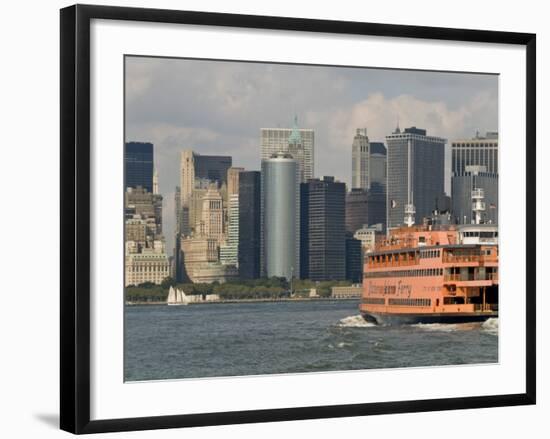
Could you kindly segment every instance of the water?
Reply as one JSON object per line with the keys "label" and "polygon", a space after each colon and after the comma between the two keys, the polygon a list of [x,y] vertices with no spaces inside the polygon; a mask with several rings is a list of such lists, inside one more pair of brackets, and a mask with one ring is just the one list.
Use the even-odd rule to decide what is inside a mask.
{"label": "water", "polygon": [[498,361],[498,319],[491,319],[484,323],[446,324],[421,324],[392,327],[381,327],[365,322],[358,313],[356,301],[310,301],[305,302],[243,303],[178,306],[126,306],[125,311],[125,377],[126,381],[286,373],[421,366],[493,363]]}

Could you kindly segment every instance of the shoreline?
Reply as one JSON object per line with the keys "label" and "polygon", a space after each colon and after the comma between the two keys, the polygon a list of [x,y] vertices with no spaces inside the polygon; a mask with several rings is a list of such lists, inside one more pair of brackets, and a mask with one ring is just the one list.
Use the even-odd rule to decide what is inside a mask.
{"label": "shoreline", "polygon": [[[361,298],[351,298],[318,297],[314,298],[282,298],[274,299],[270,298],[262,299],[261,298],[255,299],[239,299],[217,300],[194,302],[190,302],[186,305],[170,305],[174,306],[201,305],[214,304],[241,303],[252,303],[275,302],[295,302],[318,301],[359,301]],[[166,301],[137,301],[135,302],[125,301],[125,306],[140,306],[163,305],[167,305]]]}

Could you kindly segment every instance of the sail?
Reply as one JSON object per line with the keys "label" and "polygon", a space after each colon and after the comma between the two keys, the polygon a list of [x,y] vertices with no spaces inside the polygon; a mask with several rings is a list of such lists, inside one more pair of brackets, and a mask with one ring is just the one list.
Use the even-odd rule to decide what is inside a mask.
{"label": "sail", "polygon": [[173,287],[171,286],[169,290],[168,298],[167,299],[167,303],[172,303],[176,302],[176,293]]}

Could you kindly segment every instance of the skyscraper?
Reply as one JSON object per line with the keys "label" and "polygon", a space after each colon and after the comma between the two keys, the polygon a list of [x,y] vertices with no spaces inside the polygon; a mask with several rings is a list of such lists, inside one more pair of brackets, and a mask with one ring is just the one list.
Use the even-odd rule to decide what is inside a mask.
{"label": "skyscraper", "polygon": [[367,220],[366,224],[370,226],[377,224],[382,224],[383,228],[386,229],[386,186],[380,183],[373,181],[367,193]]}
{"label": "skyscraper", "polygon": [[298,162],[288,153],[281,152],[273,154],[270,158],[262,160],[262,180],[261,184],[262,198],[261,202],[262,218],[262,271],[268,277],[284,277],[288,280],[299,276],[300,270],[300,210],[299,167]]}
{"label": "skyscraper", "polygon": [[125,193],[125,218],[128,219],[133,218],[137,215],[145,219],[154,219],[156,234],[162,234],[162,207],[163,199],[162,195],[149,192],[144,188],[140,186],[136,188],[128,187]]}
{"label": "skyscraper", "polygon": [[215,184],[220,190],[224,191],[227,184],[228,170],[232,164],[232,158],[229,156],[217,156],[201,155],[191,150],[185,150],[181,152],[180,163],[180,200],[182,209],[184,213],[182,216],[182,229],[186,231],[191,235],[194,233],[200,233],[199,226],[202,219],[201,213],[203,204],[202,197],[207,191],[211,184]]}
{"label": "skyscraper", "polygon": [[224,222],[223,201],[220,193],[214,184],[212,184],[202,198],[202,208],[200,224],[200,236],[207,238],[216,240],[219,243],[224,237]]}
{"label": "skyscraper", "polygon": [[472,212],[472,190],[477,189],[483,189],[486,209],[483,215],[483,220],[494,224],[498,223],[498,132],[487,132],[485,136],[480,136],[478,132],[473,139],[457,140],[452,142],[452,169],[451,183],[452,205],[452,215],[455,221],[461,224],[466,223],[471,223],[473,219]]}
{"label": "skyscraper", "polygon": [[368,189],[369,185],[369,139],[367,135],[367,128],[358,128],[352,144],[352,189]]}
{"label": "skyscraper", "polygon": [[465,166],[465,171],[461,173],[453,173],[451,182],[452,192],[452,216],[455,222],[461,224],[469,224],[474,222],[472,192],[476,189],[482,189],[484,195],[485,211],[481,213],[481,219],[487,223],[498,224],[498,174],[487,173],[485,166]]}
{"label": "skyscraper", "polygon": [[309,179],[314,177],[314,131],[311,129],[298,129],[297,118],[295,115],[293,128],[261,128],[261,160],[269,159],[274,153],[283,152],[288,152],[296,159],[299,164],[301,181],[305,182]]}
{"label": "skyscraper", "polygon": [[140,186],[144,188],[149,192],[153,192],[154,155],[152,143],[144,142],[127,142],[125,145],[124,155],[125,175],[125,189],[129,187],[134,188]]}
{"label": "skyscraper", "polygon": [[234,194],[238,194],[239,182],[239,176],[240,172],[244,171],[244,168],[240,167],[230,167],[227,172],[227,192],[228,198]]}
{"label": "skyscraper", "polygon": [[363,257],[362,244],[360,240],[355,238],[351,233],[347,232],[345,238],[345,278],[353,283],[359,283],[362,281],[363,265]]}
{"label": "skyscraper", "polygon": [[317,179],[311,179],[306,183],[302,183],[300,196],[301,208],[301,226],[300,235],[301,259],[300,264],[301,268],[300,277],[316,281],[339,280],[344,280],[346,276],[345,207],[345,198],[346,194],[345,183],[335,181],[333,177],[325,177],[321,180]]}
{"label": "skyscraper", "polygon": [[261,277],[260,262],[261,236],[261,173],[258,171],[242,171],[239,175],[239,185],[238,212],[239,216],[238,225],[239,229],[238,234],[238,258],[239,276],[243,279],[255,279]]}
{"label": "skyscraper", "polygon": [[406,128],[403,133],[398,128],[390,135],[386,136],[387,150],[387,227],[394,227],[405,224],[406,207],[416,209],[415,221],[419,224],[424,217],[429,216],[436,207],[438,198],[444,196],[444,154],[446,139],[426,135],[426,130],[414,127]]}
{"label": "skyscraper", "polygon": [[221,156],[201,155],[191,150],[185,150],[181,152],[180,165],[180,178],[181,200],[182,205],[188,205],[193,190],[199,185],[206,183],[217,183],[218,187],[221,187],[223,183],[227,184],[227,171],[232,165],[232,158],[229,156]]}
{"label": "skyscraper", "polygon": [[239,239],[239,193],[229,195],[228,206],[228,216],[227,237],[226,242],[220,246],[220,262],[225,265],[233,265],[238,267]]}
{"label": "skyscraper", "polygon": [[183,260],[180,245],[183,232],[182,226],[183,222],[182,215],[183,217],[183,209],[181,206],[181,196],[180,187],[176,186],[175,190],[174,201],[175,224],[174,229],[173,271],[174,277],[178,282],[183,281],[183,273],[182,268]]}
{"label": "skyscraper", "polygon": [[477,135],[473,139],[459,140],[453,141],[451,145],[452,155],[452,164],[451,169],[452,173],[457,175],[466,172],[466,166],[484,166],[487,173],[498,175],[498,132],[487,132],[485,137]]}
{"label": "skyscraper", "polygon": [[346,204],[345,208],[346,216],[346,231],[353,233],[365,225],[381,224],[385,229],[386,223],[386,195],[385,186],[377,182],[372,182],[370,189],[366,190],[357,188],[353,189],[346,194]]}
{"label": "skyscraper", "polygon": [[369,142],[369,157],[368,188],[370,189],[374,183],[382,186],[385,192],[387,177],[387,172],[386,168],[387,162],[387,151],[383,142]]}
{"label": "skyscraper", "polygon": [[357,230],[361,228],[364,224],[368,224],[368,192],[366,189],[354,188],[346,194],[345,213],[346,231],[353,233]]}

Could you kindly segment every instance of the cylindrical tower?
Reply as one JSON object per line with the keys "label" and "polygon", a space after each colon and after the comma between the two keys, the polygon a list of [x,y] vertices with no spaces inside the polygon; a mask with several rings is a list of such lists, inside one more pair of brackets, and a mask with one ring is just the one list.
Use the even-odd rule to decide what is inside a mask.
{"label": "cylindrical tower", "polygon": [[299,276],[300,215],[299,168],[298,162],[287,152],[274,153],[269,159],[262,160],[262,249],[264,273],[269,277],[275,276],[284,277],[288,280]]}

